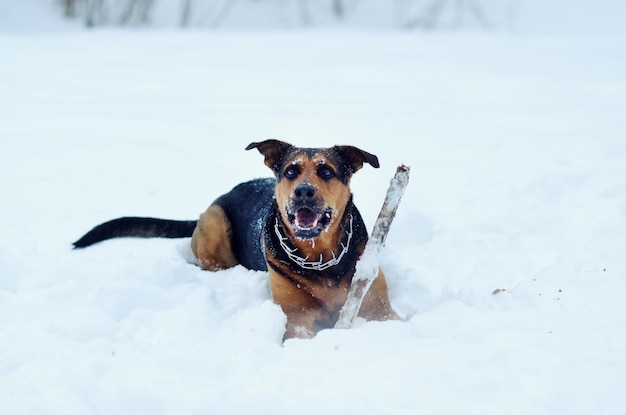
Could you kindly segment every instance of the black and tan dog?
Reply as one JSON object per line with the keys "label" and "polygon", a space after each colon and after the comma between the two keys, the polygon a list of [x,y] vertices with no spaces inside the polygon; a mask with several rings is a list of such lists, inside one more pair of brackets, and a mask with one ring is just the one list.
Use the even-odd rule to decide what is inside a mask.
{"label": "black and tan dog", "polygon": [[[352,146],[337,146],[330,148],[299,148],[277,140],[269,140],[248,145],[247,150],[256,148],[265,158],[265,163],[274,173],[276,179],[258,179],[240,184],[216,200],[200,217],[198,221],[177,221],[149,218],[126,217],[110,221],[96,227],[73,244],[78,249],[106,239],[123,236],[156,237],[191,237],[191,248],[201,268],[213,271],[229,268],[239,264],[254,270],[268,270],[272,298],[284,310],[288,321],[285,337],[312,337],[319,329],[333,327],[346,300],[357,261],[365,246],[368,236],[362,217],[353,203],[349,183],[352,175],[367,163],[377,168],[379,164],[376,156]],[[385,276],[380,270],[362,305],[360,316],[370,320],[398,319],[390,304]]]}

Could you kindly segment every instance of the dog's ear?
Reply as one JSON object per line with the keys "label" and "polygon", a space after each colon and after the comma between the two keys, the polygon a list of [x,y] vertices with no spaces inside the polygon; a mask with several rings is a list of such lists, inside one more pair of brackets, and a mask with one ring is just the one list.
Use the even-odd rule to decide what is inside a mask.
{"label": "dog's ear", "polygon": [[292,145],[278,140],[271,139],[260,142],[253,142],[246,147],[246,150],[250,150],[256,148],[265,158],[265,164],[276,173],[279,171],[282,164],[282,160],[289,149],[292,148]]}
{"label": "dog's ear", "polygon": [[351,175],[363,167],[363,163],[368,163],[375,168],[379,168],[380,166],[377,156],[353,146],[336,146],[332,148],[339,156],[343,162],[348,174]]}

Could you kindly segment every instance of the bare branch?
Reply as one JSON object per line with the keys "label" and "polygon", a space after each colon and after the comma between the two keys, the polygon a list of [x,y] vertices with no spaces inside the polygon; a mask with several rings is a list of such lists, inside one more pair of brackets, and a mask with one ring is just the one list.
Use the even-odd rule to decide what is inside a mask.
{"label": "bare branch", "polygon": [[376,221],[370,238],[367,243],[363,253],[356,266],[356,270],[351,285],[347,300],[342,309],[335,328],[351,328],[356,318],[364,298],[371,285],[378,275],[379,267],[379,256],[403,194],[408,183],[410,168],[404,165],[400,165],[390,183],[383,205]]}

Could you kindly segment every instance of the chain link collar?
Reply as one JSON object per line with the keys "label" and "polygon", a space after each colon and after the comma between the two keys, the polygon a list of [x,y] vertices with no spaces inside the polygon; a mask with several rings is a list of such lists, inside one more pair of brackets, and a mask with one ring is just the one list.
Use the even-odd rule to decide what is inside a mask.
{"label": "chain link collar", "polygon": [[289,239],[281,234],[278,217],[276,218],[276,222],[274,228],[276,234],[279,240],[280,245],[283,250],[292,261],[302,268],[311,270],[322,271],[338,264],[349,249],[351,240],[353,235],[353,218],[350,214],[349,223],[349,229],[346,233],[347,237],[346,243],[341,242],[342,250],[338,256],[335,255],[334,251],[331,251],[333,258],[326,262],[323,262],[323,257],[321,253],[320,256],[319,261],[307,261],[309,256],[303,258],[295,254],[298,248],[290,248],[286,243]]}

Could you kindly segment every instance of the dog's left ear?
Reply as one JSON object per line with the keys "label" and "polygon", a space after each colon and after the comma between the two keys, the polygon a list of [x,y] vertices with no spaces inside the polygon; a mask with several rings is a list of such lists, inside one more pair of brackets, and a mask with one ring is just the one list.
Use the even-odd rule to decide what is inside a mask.
{"label": "dog's left ear", "polygon": [[350,175],[354,173],[363,167],[363,164],[367,162],[375,168],[379,168],[380,166],[377,156],[353,146],[336,146],[332,148],[337,153],[344,163],[344,164]]}
{"label": "dog's left ear", "polygon": [[256,148],[265,158],[265,164],[276,173],[281,167],[283,158],[292,145],[278,140],[271,139],[260,142],[253,142],[246,147],[246,150],[250,150]]}

